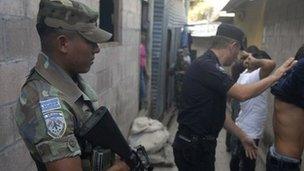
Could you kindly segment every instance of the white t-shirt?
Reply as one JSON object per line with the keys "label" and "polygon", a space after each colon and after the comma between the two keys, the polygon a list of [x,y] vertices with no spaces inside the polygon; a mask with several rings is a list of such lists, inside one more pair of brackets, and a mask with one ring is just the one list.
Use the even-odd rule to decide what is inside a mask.
{"label": "white t-shirt", "polygon": [[[268,111],[267,108],[267,92],[265,91],[259,95],[255,97],[240,103],[240,107],[241,109],[237,118],[236,119],[236,125],[237,125],[251,138],[256,139],[260,139],[262,135]],[[242,84],[251,84],[256,82],[260,80],[259,71],[260,73],[260,68],[249,73],[247,69],[242,73],[237,81],[237,83]]]}

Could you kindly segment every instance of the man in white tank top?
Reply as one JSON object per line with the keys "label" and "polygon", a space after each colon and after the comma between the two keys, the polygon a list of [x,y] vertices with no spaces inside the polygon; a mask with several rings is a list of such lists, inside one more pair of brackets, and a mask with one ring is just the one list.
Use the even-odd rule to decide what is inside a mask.
{"label": "man in white tank top", "polygon": [[[265,91],[257,96],[246,101],[240,102],[240,111],[238,116],[235,122],[249,137],[255,141],[257,145],[262,135],[268,111],[267,110],[267,92]],[[243,84],[251,84],[257,82],[266,77],[272,72],[275,67],[275,63],[269,56],[266,52],[259,50],[256,46],[251,46],[247,48],[246,52],[249,53],[249,56],[243,63],[246,69],[243,73],[241,73],[236,83]],[[232,156],[230,166],[231,171],[240,171],[238,170],[254,171],[255,167],[255,160],[250,158],[246,157],[245,151],[240,141],[237,141],[236,148],[232,150]]]}

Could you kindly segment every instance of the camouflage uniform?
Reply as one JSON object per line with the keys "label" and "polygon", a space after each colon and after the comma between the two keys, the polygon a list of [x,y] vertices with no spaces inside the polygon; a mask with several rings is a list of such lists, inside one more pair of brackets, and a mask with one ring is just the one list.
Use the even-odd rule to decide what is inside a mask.
{"label": "camouflage uniform", "polygon": [[98,107],[97,97],[93,89],[78,75],[78,85],[59,66],[54,63],[45,55],[41,53],[38,58],[37,64],[32,70],[26,82],[22,88],[20,97],[18,102],[16,114],[16,121],[21,135],[34,159],[41,161],[44,163],[69,157],[73,157],[77,155],[81,155],[81,150],[77,138],[76,140],[75,131],[92,115],[92,110],[96,110]]}
{"label": "camouflage uniform", "polygon": [[175,66],[174,67],[174,81],[175,99],[176,106],[180,111],[182,104],[182,93],[181,95],[185,73],[190,64],[186,62],[183,58],[184,55],[183,50],[179,50]]}
{"label": "camouflage uniform", "polygon": [[[38,57],[38,60],[35,67],[31,70],[30,74],[21,91],[16,111],[16,120],[20,134],[36,163],[39,170],[45,170],[45,163],[70,157],[79,156],[83,157],[85,152],[83,142],[76,138],[76,132],[92,114],[98,107],[97,100],[97,96],[93,89],[78,75],[74,80],[59,66],[50,58],[45,54],[41,52]],[[97,27],[96,24],[98,14],[83,4],[74,1],[66,0],[41,0],[37,20],[37,24],[43,23],[49,27],[58,28],[74,31],[89,41],[96,43],[104,42],[110,38],[111,34]],[[43,168],[39,168],[40,164]]]}

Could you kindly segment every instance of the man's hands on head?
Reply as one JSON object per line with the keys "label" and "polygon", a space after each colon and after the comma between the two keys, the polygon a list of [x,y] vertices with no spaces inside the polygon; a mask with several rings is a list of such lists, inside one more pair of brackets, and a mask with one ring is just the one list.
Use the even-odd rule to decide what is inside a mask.
{"label": "man's hands on head", "polygon": [[227,94],[232,97],[238,100],[243,101],[256,96],[263,92],[275,82],[279,79],[291,68],[295,65],[297,61],[294,60],[294,58],[289,58],[271,75],[257,82],[250,84],[244,84],[244,85],[236,83],[228,90]]}
{"label": "man's hands on head", "polygon": [[245,60],[249,57],[249,53],[247,53],[247,52],[243,50],[244,51],[240,51],[238,55],[238,59],[244,61]]}
{"label": "man's hands on head", "polygon": [[246,53],[248,54],[246,58],[242,60],[243,62],[244,67],[247,68],[254,68],[258,66],[258,59],[254,58],[251,53]]}

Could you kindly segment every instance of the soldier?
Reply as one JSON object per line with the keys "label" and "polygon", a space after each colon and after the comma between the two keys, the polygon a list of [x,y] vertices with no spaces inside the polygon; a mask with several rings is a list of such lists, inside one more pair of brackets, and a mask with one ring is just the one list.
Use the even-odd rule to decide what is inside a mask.
{"label": "soldier", "polygon": [[187,69],[190,65],[190,60],[187,61],[186,59],[187,55],[186,49],[179,49],[177,55],[177,57],[175,65],[173,69],[174,71],[174,85],[175,101],[177,109],[180,110],[182,105],[182,99],[181,101],[182,95],[181,96],[183,82],[184,80],[184,76]]}
{"label": "soldier", "polygon": [[[76,132],[79,129],[98,107],[97,100],[97,96],[92,88],[80,77],[79,73],[85,73],[89,71],[94,59],[94,54],[99,53],[100,50],[97,43],[105,42],[110,39],[112,35],[96,26],[98,14],[85,5],[76,1],[64,0],[41,0],[38,14],[36,27],[41,41],[41,49],[36,65],[31,71],[21,91],[16,112],[16,120],[20,133],[36,164],[39,171],[45,170],[52,171],[57,171],[62,170],[69,171],[92,170],[90,163],[92,150],[85,140],[78,138]],[[115,170],[128,170],[128,166],[124,162],[120,161],[110,169]]]}

